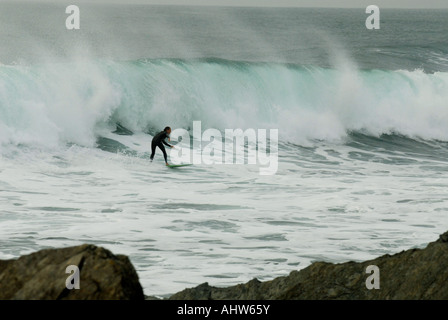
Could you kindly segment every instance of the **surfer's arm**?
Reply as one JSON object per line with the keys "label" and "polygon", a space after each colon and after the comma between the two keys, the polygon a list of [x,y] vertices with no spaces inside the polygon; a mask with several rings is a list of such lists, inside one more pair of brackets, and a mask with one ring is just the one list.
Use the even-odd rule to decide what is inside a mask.
{"label": "surfer's arm", "polygon": [[162,140],[162,143],[167,146],[171,148],[173,148],[173,146],[169,144],[164,140]]}

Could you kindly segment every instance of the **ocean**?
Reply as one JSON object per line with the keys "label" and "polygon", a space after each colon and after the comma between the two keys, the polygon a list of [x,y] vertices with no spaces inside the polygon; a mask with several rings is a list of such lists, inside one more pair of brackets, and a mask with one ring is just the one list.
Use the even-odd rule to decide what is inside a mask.
{"label": "ocean", "polygon": [[[212,286],[230,286],[257,278],[264,281],[304,268],[315,261],[340,262],[365,260],[411,248],[422,248],[448,228],[448,10],[413,10],[381,9],[381,30],[367,30],[365,9],[261,8],[80,4],[80,30],[67,30],[64,4],[1,2],[0,13],[0,259],[11,259],[45,248],[63,247],[91,243],[128,256],[136,269],[146,295],[164,297],[207,281]],[[152,164],[149,160],[152,137],[166,126],[192,133],[194,122],[200,122],[203,129],[278,130],[278,167],[273,175],[261,175],[259,164],[198,164],[178,169],[167,169],[159,149]],[[175,147],[199,155],[206,146],[182,140]],[[254,146],[245,144],[245,155]]]}

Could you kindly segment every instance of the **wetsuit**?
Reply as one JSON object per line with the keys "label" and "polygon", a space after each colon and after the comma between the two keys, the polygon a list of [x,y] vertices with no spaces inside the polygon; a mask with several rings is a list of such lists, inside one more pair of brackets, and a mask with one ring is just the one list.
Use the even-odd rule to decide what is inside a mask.
{"label": "wetsuit", "polygon": [[167,154],[165,148],[163,144],[164,144],[169,147],[171,147],[171,145],[166,142],[165,139],[169,137],[167,133],[165,131],[159,132],[161,133],[156,134],[152,140],[151,146],[151,150],[152,152],[150,157],[151,161],[153,160],[155,153],[156,147],[158,147],[162,150],[166,164],[168,162],[167,159]]}

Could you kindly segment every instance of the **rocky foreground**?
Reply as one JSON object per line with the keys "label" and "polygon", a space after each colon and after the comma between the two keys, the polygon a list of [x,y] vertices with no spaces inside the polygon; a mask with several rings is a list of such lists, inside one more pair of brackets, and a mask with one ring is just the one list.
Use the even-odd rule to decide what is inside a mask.
{"label": "rocky foreground", "polygon": [[[171,296],[169,300],[185,300],[224,299],[228,300],[313,299],[355,299],[359,300],[390,299],[448,299],[448,231],[436,241],[431,243],[425,249],[412,249],[392,255],[385,255],[375,259],[359,263],[351,262],[336,264],[317,262],[299,271],[293,271],[287,276],[264,282],[253,279],[247,283],[225,288],[210,287],[206,282],[194,288],[186,289]],[[0,261],[0,299],[124,299],[141,300],[145,298],[136,271],[126,256],[114,255],[108,250],[90,245],[83,245],[77,247],[44,250],[12,260]],[[67,265],[77,265],[80,270],[80,289],[66,289],[66,280],[69,275],[65,273]],[[377,266],[379,269],[380,289],[366,289],[366,281],[370,274],[366,272],[366,268],[371,265]]]}
{"label": "rocky foreground", "polygon": [[[78,300],[82,299],[91,300],[144,300],[143,291],[136,272],[128,257],[121,255],[114,255],[109,250],[91,245],[82,245],[80,246],[58,249],[46,249],[12,260],[0,261],[0,299],[28,300],[32,299],[41,300]],[[80,289],[67,289],[66,280],[73,272],[66,273],[67,266],[75,266],[79,268]]]}
{"label": "rocky foreground", "polygon": [[[192,289],[186,289],[170,297],[174,300],[209,299],[250,299],[261,300],[265,299],[294,300],[311,299],[315,300],[326,299],[369,300],[382,299],[448,299],[448,231],[436,241],[431,243],[424,249],[412,249],[393,255],[385,255],[375,259],[359,263],[351,262],[336,264],[321,262],[317,262],[299,271],[293,271],[288,276],[277,278],[271,281],[261,282],[255,279],[247,283],[225,288],[214,288],[205,283]],[[380,273],[380,289],[366,289],[366,281],[370,274],[366,274],[366,268],[370,265],[378,266]]]}

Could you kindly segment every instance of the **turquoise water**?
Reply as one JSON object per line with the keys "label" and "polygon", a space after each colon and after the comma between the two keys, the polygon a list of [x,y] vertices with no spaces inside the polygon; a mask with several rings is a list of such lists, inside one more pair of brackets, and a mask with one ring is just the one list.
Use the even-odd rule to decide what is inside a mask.
{"label": "turquoise water", "polygon": [[[65,31],[65,5],[1,3],[0,12],[0,58],[0,259],[9,259],[44,248],[92,243],[131,257],[147,295],[165,296],[206,281],[215,286],[233,285],[257,277],[264,281],[305,267],[315,260],[338,262],[367,259],[425,245],[447,229],[448,60],[448,10],[382,10],[381,30],[366,30],[364,9],[275,9],[81,5],[81,31]],[[259,165],[198,165],[172,170],[165,167],[160,151],[151,165],[148,161],[152,136],[167,125],[192,131],[193,121],[201,121],[202,129],[279,129],[278,171],[273,176],[260,176]],[[195,154],[202,152],[184,140],[176,145]],[[117,131],[117,122],[126,129]]]}

